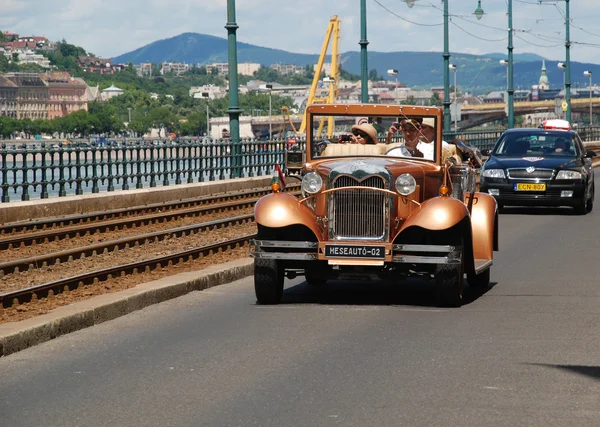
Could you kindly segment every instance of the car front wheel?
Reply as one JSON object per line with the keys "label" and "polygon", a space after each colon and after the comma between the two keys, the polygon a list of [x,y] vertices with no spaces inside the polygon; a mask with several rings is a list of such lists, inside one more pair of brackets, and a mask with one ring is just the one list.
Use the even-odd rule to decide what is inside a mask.
{"label": "car front wheel", "polygon": [[254,278],[255,292],[258,304],[265,305],[269,305],[278,304],[282,298],[284,285],[284,270],[282,262],[277,260],[263,259],[254,259]]}
{"label": "car front wheel", "polygon": [[486,287],[489,285],[490,279],[491,268],[489,268],[483,272],[479,274],[474,273],[467,273],[467,279],[469,286],[475,289],[481,289]]}
{"label": "car front wheel", "polygon": [[462,305],[463,295],[463,270],[462,263],[458,265],[454,264],[443,264],[438,266],[435,273],[436,289],[436,301],[438,306],[443,307],[459,307]]}

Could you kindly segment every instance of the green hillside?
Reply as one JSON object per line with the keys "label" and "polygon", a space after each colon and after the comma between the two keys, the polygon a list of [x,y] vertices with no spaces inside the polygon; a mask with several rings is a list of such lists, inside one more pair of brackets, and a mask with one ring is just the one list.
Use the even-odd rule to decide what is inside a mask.
{"label": "green hillside", "polygon": [[[162,62],[182,62],[190,64],[207,64],[215,62],[227,62],[227,39],[195,33],[185,33],[178,36],[154,42],[135,50],[116,57],[114,61],[121,63]],[[411,87],[428,88],[434,86],[443,86],[443,61],[441,52],[385,52],[368,51],[368,69],[377,71],[378,75],[387,77],[386,71],[391,68],[400,69],[399,80]],[[486,55],[452,54],[450,61],[458,65],[457,83],[461,90],[468,90],[480,93],[485,91],[503,89],[506,85],[506,68],[497,61],[506,57],[504,53],[493,53]],[[318,55],[300,54],[238,42],[238,62],[253,62],[268,66],[273,63],[304,65],[317,63]],[[543,58],[533,53],[515,54],[514,83],[516,88],[529,88],[539,80]],[[600,65],[572,62],[572,79],[573,87],[586,85],[587,79],[583,75],[583,70],[591,70],[600,74]],[[351,73],[360,75],[360,52],[347,52],[340,55],[344,69]],[[557,61],[546,61],[547,71],[551,86],[558,87],[563,85],[563,71],[557,68]],[[455,76],[451,75],[451,85]]]}

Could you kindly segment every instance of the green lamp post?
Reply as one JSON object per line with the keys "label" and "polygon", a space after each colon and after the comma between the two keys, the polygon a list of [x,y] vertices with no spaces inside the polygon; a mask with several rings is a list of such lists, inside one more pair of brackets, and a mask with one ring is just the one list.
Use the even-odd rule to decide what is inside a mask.
{"label": "green lamp post", "polygon": [[237,51],[236,30],[240,27],[236,24],[235,5],[235,0],[227,0],[227,22],[225,27],[228,33],[228,56],[229,90],[229,107],[227,111],[230,119],[230,140],[233,144],[232,149],[232,174],[235,179],[241,177],[241,151],[239,127],[239,117],[242,111],[238,105],[238,86],[237,63]]}
{"label": "green lamp post", "polygon": [[367,37],[366,5],[366,0],[361,0],[360,6],[361,10],[361,39],[359,42],[361,54],[361,103],[368,103],[369,100],[368,95],[368,72],[367,49],[368,42]]}

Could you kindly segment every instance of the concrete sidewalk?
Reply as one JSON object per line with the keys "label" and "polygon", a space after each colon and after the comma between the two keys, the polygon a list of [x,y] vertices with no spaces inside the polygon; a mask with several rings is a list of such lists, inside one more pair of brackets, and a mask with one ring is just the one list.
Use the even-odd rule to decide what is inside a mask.
{"label": "concrete sidewalk", "polygon": [[224,284],[249,276],[253,274],[253,261],[250,257],[192,272],[184,273],[141,284],[133,288],[114,293],[101,295],[55,309],[50,313],[18,322],[9,323],[0,325],[0,357],[11,354],[75,331],[96,325],[103,322],[114,319],[140,309],[181,296],[194,291],[198,291]]}

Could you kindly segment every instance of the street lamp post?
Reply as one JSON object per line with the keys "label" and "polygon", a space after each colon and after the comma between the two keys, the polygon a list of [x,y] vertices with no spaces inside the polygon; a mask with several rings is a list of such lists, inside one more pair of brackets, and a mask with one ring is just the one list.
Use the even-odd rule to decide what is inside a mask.
{"label": "street lamp post", "polygon": [[206,109],[207,131],[206,130],[207,137],[210,137],[210,131],[209,106],[209,102],[208,102],[210,95],[208,92],[202,92],[202,97],[206,99],[206,104],[207,102]]}
{"label": "street lamp post", "polygon": [[272,93],[273,85],[271,84],[260,85],[260,89],[268,91],[269,95],[269,140],[273,139],[272,138]]}
{"label": "street lamp post", "polygon": [[229,107],[227,111],[229,115],[230,125],[230,139],[233,144],[232,155],[233,153],[232,166],[232,177],[237,178],[241,177],[241,151],[239,125],[239,117],[242,111],[238,105],[238,89],[237,58],[237,42],[236,33],[238,26],[236,22],[235,7],[235,0],[227,0],[227,22],[225,26],[228,33],[228,62],[229,84]]}
{"label": "street lamp post", "polygon": [[457,106],[458,108],[457,99],[457,65],[455,64],[451,64],[450,63],[449,68],[454,71],[454,132],[456,133],[458,128],[457,123],[458,115]]}
{"label": "street lamp post", "polygon": [[[563,70],[563,85],[565,88],[565,102],[567,102],[566,97],[566,69],[567,67],[565,63],[561,62],[559,62],[558,64],[557,62],[557,67]],[[565,113],[565,119],[568,120],[568,119]],[[569,108],[568,104],[567,106],[567,110]]]}
{"label": "street lamp post", "polygon": [[589,106],[590,112],[589,111],[590,117],[590,128],[593,124],[593,120],[592,117],[593,112],[592,108],[592,72],[590,71],[584,71],[583,75],[588,76],[589,76],[589,98],[590,102]]}
{"label": "street lamp post", "polygon": [[400,104],[399,103],[398,84],[398,70],[396,69],[389,69],[388,71],[387,69],[387,74],[391,76],[395,77],[396,85],[395,89],[396,99],[396,103]]}
{"label": "street lamp post", "polygon": [[361,54],[361,103],[368,103],[368,72],[367,49],[368,42],[367,37],[366,3],[366,0],[360,0],[361,16],[361,38],[359,42]]}

